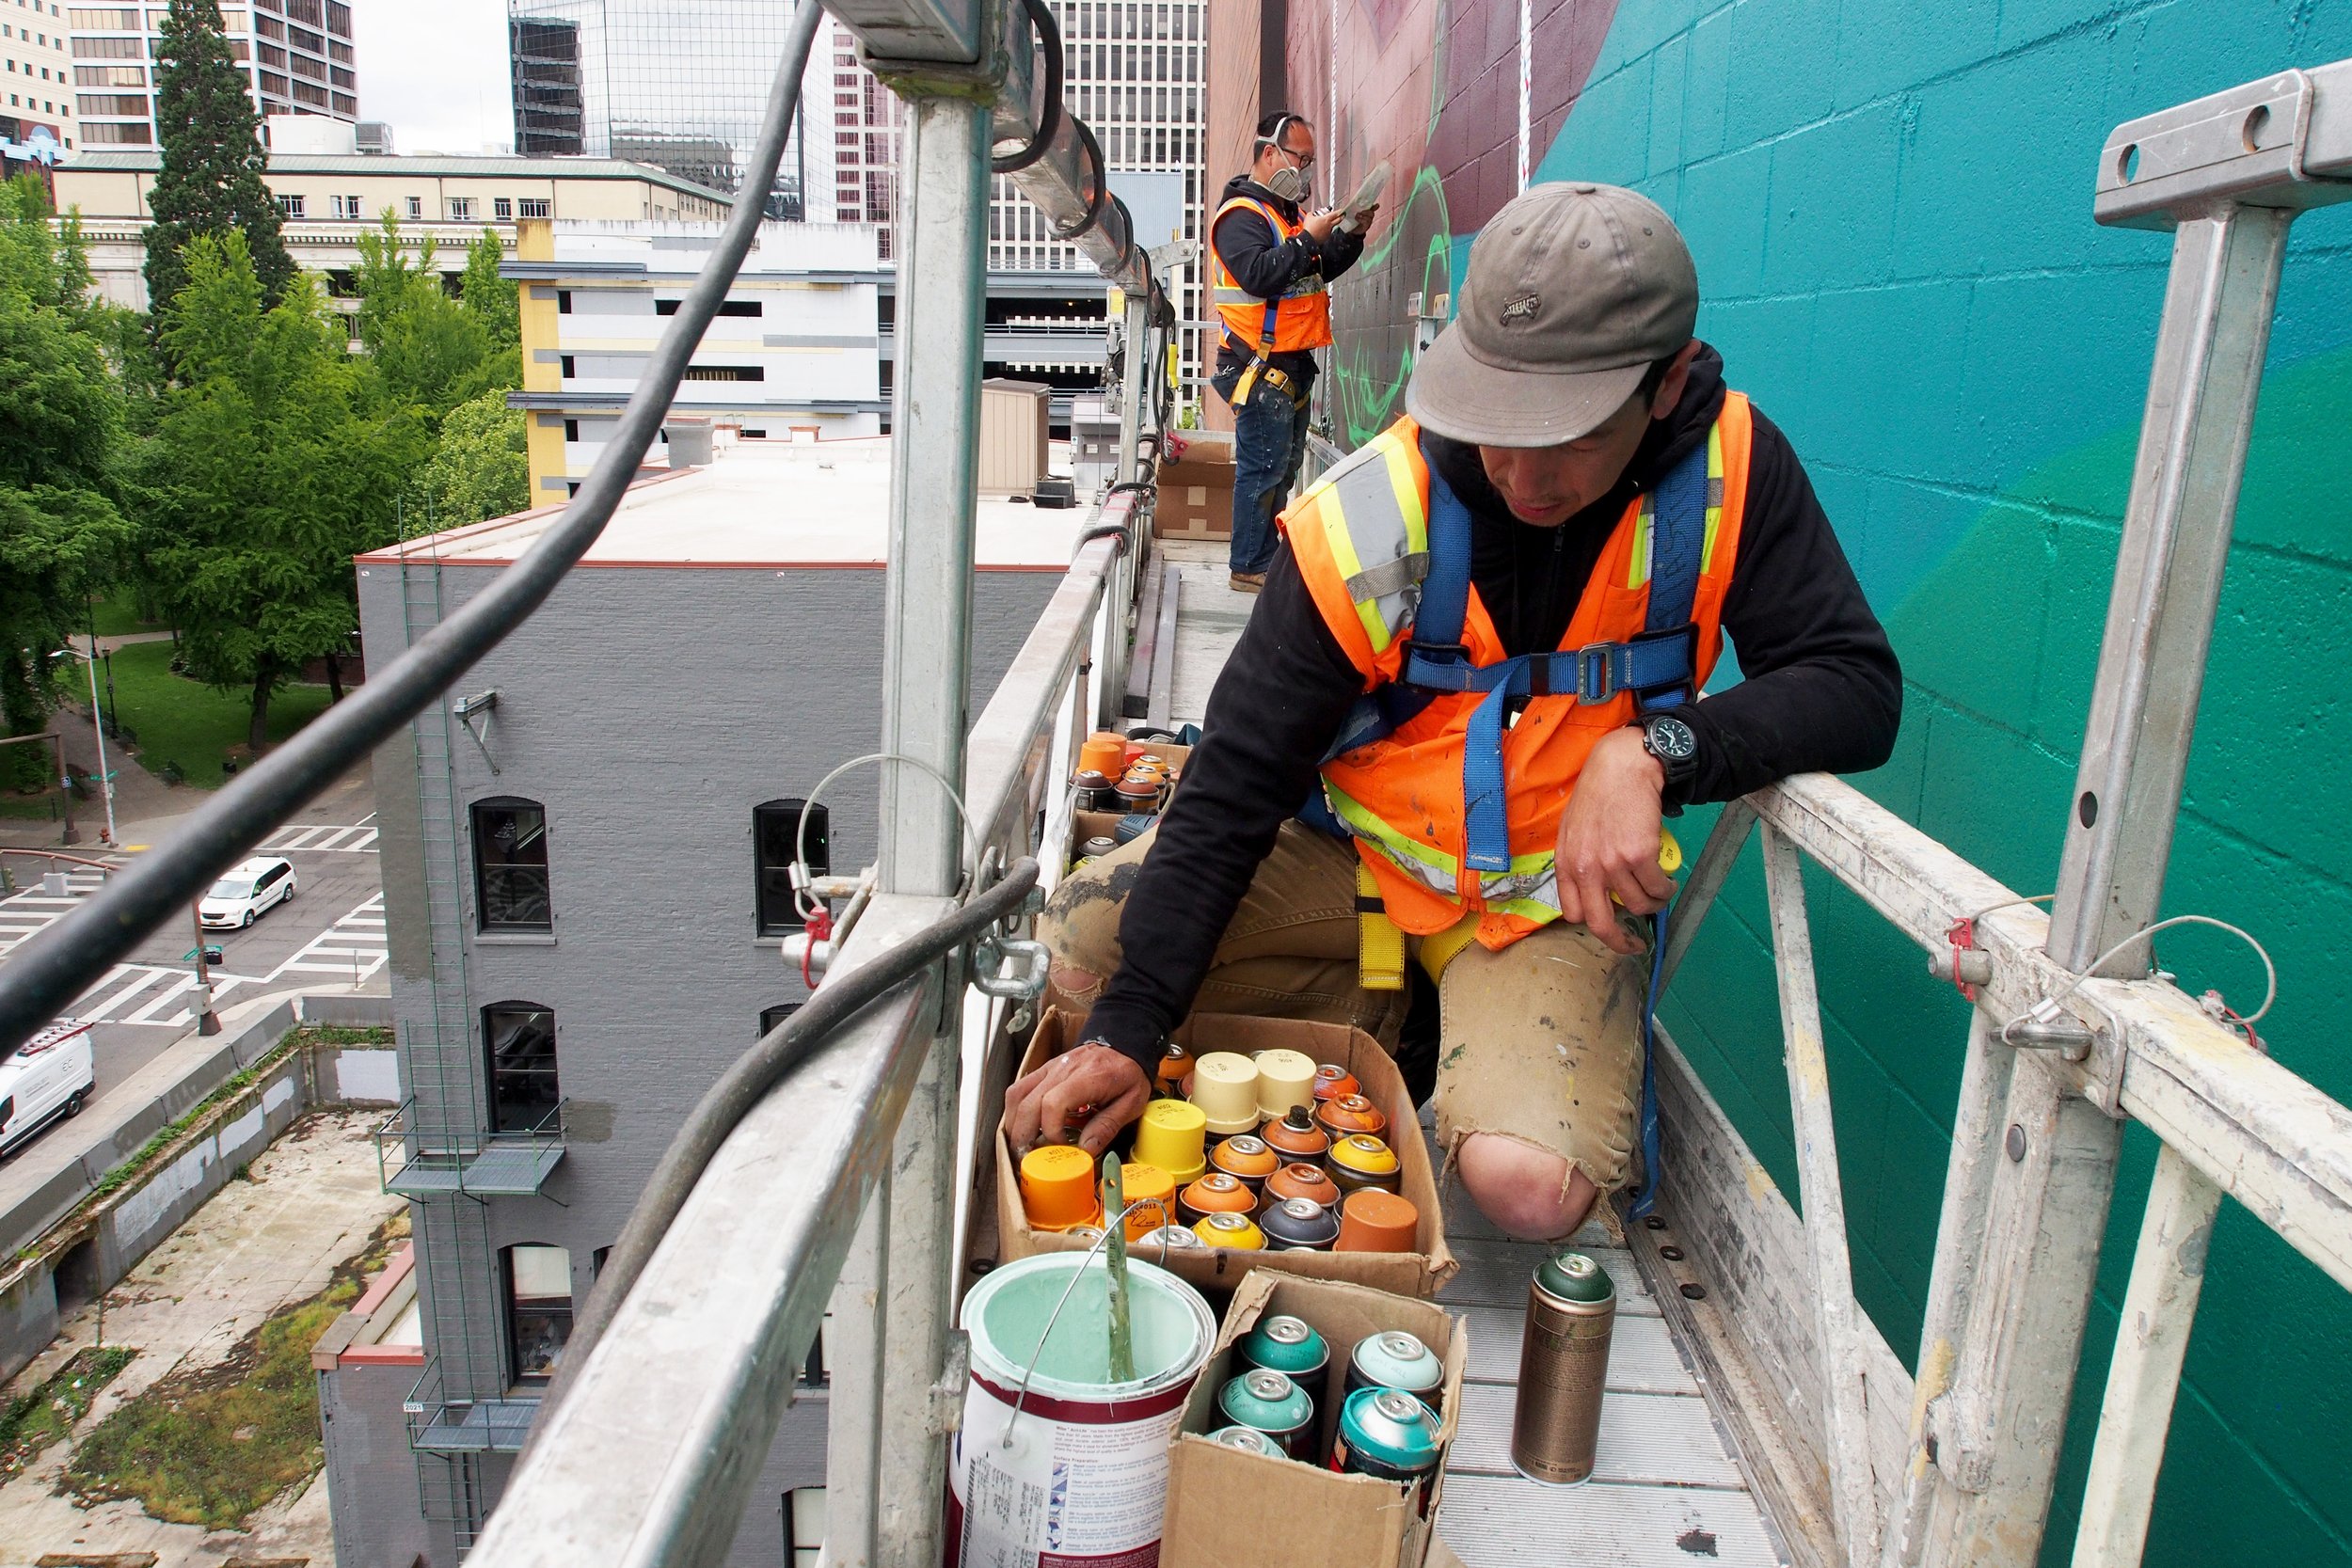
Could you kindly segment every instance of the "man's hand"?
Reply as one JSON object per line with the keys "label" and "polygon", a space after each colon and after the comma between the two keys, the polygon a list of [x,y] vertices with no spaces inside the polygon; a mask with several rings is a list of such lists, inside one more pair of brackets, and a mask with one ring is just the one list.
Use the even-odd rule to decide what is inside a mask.
{"label": "man's hand", "polygon": [[1676,883],[1658,864],[1662,834],[1663,766],[1645,750],[1640,730],[1629,727],[1613,731],[1593,747],[1560,821],[1556,845],[1557,889],[1564,920],[1585,925],[1603,944],[1624,955],[1635,951],[1634,941],[1621,928],[1611,895],[1634,915],[1655,912],[1674,897]]}
{"label": "man's hand", "polygon": [[[1100,1157],[1120,1130],[1139,1117],[1148,1101],[1150,1083],[1139,1065],[1105,1044],[1088,1043],[1058,1056],[1015,1082],[1008,1091],[1002,1125],[1016,1161],[1039,1145],[1075,1142],[1090,1156]],[[1074,1114],[1090,1108],[1090,1114],[1082,1119]]]}
{"label": "man's hand", "polygon": [[1379,206],[1376,202],[1353,216],[1352,229],[1354,232],[1368,238],[1375,225],[1380,210]]}
{"label": "man's hand", "polygon": [[1336,210],[1306,215],[1301,221],[1301,228],[1319,244],[1327,242],[1343,214]]}

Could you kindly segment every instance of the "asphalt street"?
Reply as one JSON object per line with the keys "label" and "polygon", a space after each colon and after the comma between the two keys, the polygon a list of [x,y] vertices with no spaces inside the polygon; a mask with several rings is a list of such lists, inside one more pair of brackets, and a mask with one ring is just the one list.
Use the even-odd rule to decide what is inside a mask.
{"label": "asphalt street", "polygon": [[[262,915],[249,929],[206,932],[204,941],[224,950],[213,978],[216,1009],[276,991],[349,984],[380,992],[387,958],[372,786],[364,768],[332,787],[256,847],[254,854],[283,856],[296,867],[297,895]],[[71,1006],[65,1015],[91,1021],[98,1098],[188,1032],[194,1023],[195,976],[188,958],[196,941],[193,915],[149,937]],[[69,885],[64,898],[48,895],[41,886],[40,851],[9,848],[6,860],[20,891],[0,901],[0,968],[9,954],[96,889],[103,873],[64,864]],[[176,819],[147,824],[123,823],[123,846],[112,851],[88,840],[62,852],[126,865],[178,828]]]}

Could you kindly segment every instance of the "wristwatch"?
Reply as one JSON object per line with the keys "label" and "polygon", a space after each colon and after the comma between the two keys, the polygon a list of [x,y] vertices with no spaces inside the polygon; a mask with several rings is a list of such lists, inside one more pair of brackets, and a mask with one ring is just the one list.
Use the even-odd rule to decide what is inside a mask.
{"label": "wristwatch", "polygon": [[1639,721],[1645,752],[1661,763],[1665,774],[1666,798],[1677,814],[1679,810],[1678,788],[1695,775],[1697,748],[1696,734],[1685,721],[1667,712],[1646,715]]}

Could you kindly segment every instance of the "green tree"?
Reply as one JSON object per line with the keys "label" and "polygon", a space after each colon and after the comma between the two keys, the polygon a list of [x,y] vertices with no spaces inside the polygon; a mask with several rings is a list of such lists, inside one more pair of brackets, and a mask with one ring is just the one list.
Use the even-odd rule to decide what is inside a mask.
{"label": "green tree", "polygon": [[509,388],[518,381],[519,356],[511,344],[501,347],[485,317],[491,310],[486,298],[481,309],[450,295],[437,264],[437,248],[428,235],[411,252],[389,211],[377,230],[358,236],[359,262],[354,274],[360,302],[356,324],[389,401],[417,405],[435,425],[452,408],[491,388]]}
{"label": "green tree", "polygon": [[394,537],[394,496],[431,448],[421,420],[412,409],[383,407],[370,395],[367,372],[349,356],[345,329],[310,276],[298,274],[276,306],[268,306],[240,230],[192,238],[185,251],[186,279],[159,329],[165,348],[179,368],[151,451],[149,564],[152,581],[174,617],[188,672],[218,689],[250,690],[249,744],[262,748],[271,697],[311,658],[331,658],[346,646],[356,626],[352,556]]}
{"label": "green tree", "polygon": [[485,228],[469,248],[459,293],[464,307],[485,328],[494,344],[504,349],[517,348],[519,341],[519,297],[516,284],[499,276],[504,254],[503,245],[494,230]]}
{"label": "green tree", "polygon": [[431,525],[437,529],[456,527],[521,511],[530,504],[525,414],[506,406],[504,390],[492,389],[456,406],[443,420],[435,455],[421,476],[421,490],[429,505]]}
{"label": "green tree", "polygon": [[153,221],[147,237],[146,274],[152,315],[159,324],[187,277],[183,253],[193,237],[241,230],[265,305],[278,302],[297,272],[279,237],[279,212],[263,178],[266,166],[246,75],[233,64],[215,0],[171,0],[157,48],[155,117],[161,138],[161,166],[149,198]]}
{"label": "green tree", "polygon": [[[133,530],[119,509],[118,461],[123,424],[122,400],[96,337],[86,330],[88,272],[75,223],[53,233],[45,191],[36,181],[23,176],[0,184],[0,719],[11,736],[40,731],[57,693],[49,655],[81,626],[88,595],[110,580],[132,543]],[[0,753],[9,783],[29,761],[39,772],[33,747],[12,747]]]}

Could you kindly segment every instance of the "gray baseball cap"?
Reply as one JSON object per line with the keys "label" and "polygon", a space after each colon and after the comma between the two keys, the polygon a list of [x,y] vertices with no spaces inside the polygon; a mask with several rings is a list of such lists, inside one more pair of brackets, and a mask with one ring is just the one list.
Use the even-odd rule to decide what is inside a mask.
{"label": "gray baseball cap", "polygon": [[1590,182],[1534,185],[1500,210],[1476,237],[1453,321],[1419,360],[1407,387],[1406,408],[1424,429],[1460,441],[1501,447],[1546,447],[1589,434],[1635,393],[1648,366],[1679,351],[1693,336],[1698,301],[1694,265],[1679,232],[1661,208],[1633,191]]}

